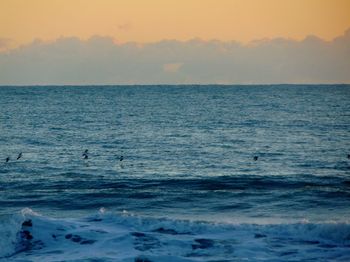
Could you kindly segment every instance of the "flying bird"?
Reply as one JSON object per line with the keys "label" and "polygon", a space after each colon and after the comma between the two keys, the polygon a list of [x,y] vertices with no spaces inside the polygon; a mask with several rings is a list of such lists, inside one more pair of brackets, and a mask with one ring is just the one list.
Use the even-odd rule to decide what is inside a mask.
{"label": "flying bird", "polygon": [[84,159],[88,159],[88,149],[86,149],[82,155],[84,158]]}
{"label": "flying bird", "polygon": [[22,157],[22,153],[21,151],[18,155],[17,160],[18,160]]}

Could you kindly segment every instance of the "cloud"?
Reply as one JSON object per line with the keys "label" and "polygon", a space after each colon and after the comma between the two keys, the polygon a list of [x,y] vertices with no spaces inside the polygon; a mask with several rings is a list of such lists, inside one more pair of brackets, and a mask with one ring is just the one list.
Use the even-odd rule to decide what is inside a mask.
{"label": "cloud", "polygon": [[128,31],[132,28],[132,24],[130,23],[126,23],[118,25],[118,29],[122,31]]}
{"label": "cloud", "polygon": [[168,63],[163,65],[163,71],[169,73],[174,73],[178,72],[181,67],[184,64],[182,63]]}
{"label": "cloud", "polygon": [[143,44],[133,43],[115,44],[114,38],[95,36],[87,40],[81,40],[77,38],[60,38],[53,42],[48,43],[37,40],[28,45],[9,51],[0,53],[0,85],[67,84],[176,84],[197,83],[201,84],[214,83],[240,84],[261,83],[350,83],[350,29],[344,35],[336,38],[332,41],[326,41],[314,36],[309,36],[301,41],[281,38],[260,40],[244,45],[237,42],[207,41],[196,39],[184,42],[173,40],[166,40],[154,43]]}

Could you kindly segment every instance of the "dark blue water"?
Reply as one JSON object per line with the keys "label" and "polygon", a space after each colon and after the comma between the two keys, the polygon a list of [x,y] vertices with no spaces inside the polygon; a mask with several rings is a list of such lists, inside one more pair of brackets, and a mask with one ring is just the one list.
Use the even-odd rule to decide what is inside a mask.
{"label": "dark blue water", "polygon": [[[50,87],[0,87],[0,214],[7,215],[28,208],[47,216],[64,218],[90,215],[102,207],[111,212],[128,212],[139,216],[164,217],[168,219],[185,219],[229,223],[251,223],[255,224],[296,223],[302,221],[311,221],[315,223],[348,223],[350,215],[350,161],[347,157],[350,152],[350,85],[313,86],[291,85],[274,86],[184,86]],[[82,155],[85,149],[89,151],[87,160]],[[18,152],[23,152],[23,156],[17,161]],[[4,162],[9,155],[10,162]],[[259,156],[255,162],[253,156]]]}

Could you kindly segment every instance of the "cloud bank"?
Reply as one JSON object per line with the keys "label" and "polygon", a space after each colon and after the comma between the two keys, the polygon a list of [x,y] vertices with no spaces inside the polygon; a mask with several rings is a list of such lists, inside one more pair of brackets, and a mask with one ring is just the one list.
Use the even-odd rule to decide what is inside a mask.
{"label": "cloud bank", "polygon": [[48,43],[37,40],[28,45],[13,50],[0,52],[0,85],[46,85],[121,84],[239,84],[298,83],[350,83],[350,29],[343,35],[329,42],[313,36],[308,37],[301,41],[280,38],[256,41],[246,45],[237,42],[205,41],[196,39],[184,42],[173,40],[166,40],[154,43],[144,44],[132,43],[116,44],[112,38],[96,36],[84,41],[77,38],[60,38],[53,42]]}

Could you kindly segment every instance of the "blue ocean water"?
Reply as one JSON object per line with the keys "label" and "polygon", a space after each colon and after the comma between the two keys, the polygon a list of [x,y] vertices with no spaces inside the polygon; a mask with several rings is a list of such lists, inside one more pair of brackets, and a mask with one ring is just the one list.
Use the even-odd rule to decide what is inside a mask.
{"label": "blue ocean water", "polygon": [[[350,129],[350,85],[210,86],[114,86],[0,87],[0,260],[9,261],[269,261],[350,261]],[[32,239],[23,238],[23,230],[29,231]],[[22,223],[30,220],[33,226],[24,227]],[[84,159],[83,153],[88,148],[88,159]],[[22,158],[15,160],[21,151]]]}

